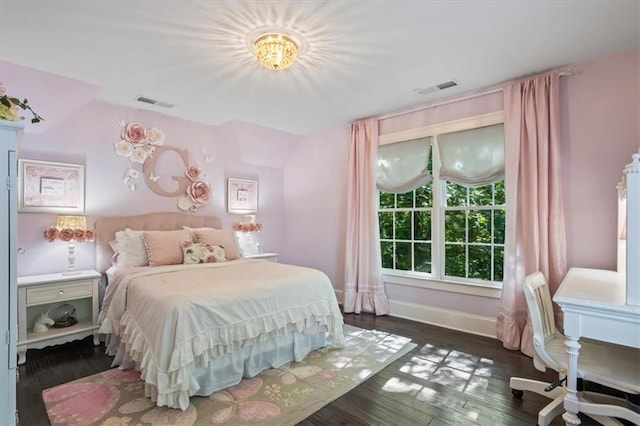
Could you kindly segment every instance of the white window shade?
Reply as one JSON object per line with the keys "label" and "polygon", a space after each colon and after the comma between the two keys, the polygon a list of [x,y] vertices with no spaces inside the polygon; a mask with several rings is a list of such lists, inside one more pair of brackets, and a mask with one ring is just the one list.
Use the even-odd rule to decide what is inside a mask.
{"label": "white window shade", "polygon": [[486,127],[445,134],[438,137],[438,148],[441,162],[440,173],[440,178],[466,186],[480,186],[493,183],[504,178],[504,126],[500,124]]}
{"label": "white window shade", "polygon": [[430,154],[431,137],[379,146],[378,151],[378,160],[377,187],[380,191],[396,193],[404,193],[413,190],[430,182],[432,178],[428,169],[429,158]]}

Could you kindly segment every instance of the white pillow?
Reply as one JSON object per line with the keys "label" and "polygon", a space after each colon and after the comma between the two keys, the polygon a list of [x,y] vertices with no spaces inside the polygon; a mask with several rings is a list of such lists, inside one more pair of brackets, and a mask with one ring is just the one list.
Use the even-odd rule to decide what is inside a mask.
{"label": "white pillow", "polygon": [[118,267],[123,268],[145,266],[149,266],[149,260],[143,237],[144,233],[143,231],[137,231],[126,228],[125,230],[116,232],[116,243],[118,252],[117,265]]}

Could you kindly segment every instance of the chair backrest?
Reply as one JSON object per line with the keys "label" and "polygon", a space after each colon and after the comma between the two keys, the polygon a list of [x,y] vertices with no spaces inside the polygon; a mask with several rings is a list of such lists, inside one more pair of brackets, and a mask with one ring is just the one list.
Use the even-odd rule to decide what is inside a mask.
{"label": "chair backrest", "polygon": [[547,352],[546,347],[547,343],[552,340],[562,336],[556,328],[552,302],[547,281],[541,272],[536,272],[525,277],[524,284],[524,292],[529,312],[533,335],[533,342],[536,355],[548,366],[557,371],[559,367],[553,357]]}

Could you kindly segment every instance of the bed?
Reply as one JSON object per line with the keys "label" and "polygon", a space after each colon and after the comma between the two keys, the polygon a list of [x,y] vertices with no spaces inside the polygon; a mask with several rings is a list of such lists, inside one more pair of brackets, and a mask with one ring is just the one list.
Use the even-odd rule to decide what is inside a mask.
{"label": "bed", "polygon": [[[278,367],[288,362],[302,360],[311,351],[328,345],[343,346],[342,318],[332,286],[327,276],[319,270],[254,259],[237,258],[229,244],[225,243],[227,256],[234,260],[189,264],[156,262],[159,258],[153,248],[160,241],[174,251],[174,239],[188,235],[188,241],[202,239],[209,235],[220,235],[221,224],[218,218],[176,213],[155,213],[140,216],[98,218],[96,222],[97,244],[97,267],[109,277],[100,315],[100,332],[107,335],[107,354],[114,356],[114,364],[123,369],[136,367],[145,383],[145,394],[159,405],[187,410],[190,396],[205,395],[238,383],[244,377],[253,377],[265,369]],[[124,234],[139,235],[144,232],[150,266],[134,263],[119,263],[118,267],[112,267],[116,236],[122,249]]]}

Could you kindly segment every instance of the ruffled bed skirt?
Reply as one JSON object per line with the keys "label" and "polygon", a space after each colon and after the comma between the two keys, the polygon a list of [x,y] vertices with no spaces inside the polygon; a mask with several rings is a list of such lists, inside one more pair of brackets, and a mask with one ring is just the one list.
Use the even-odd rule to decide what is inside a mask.
{"label": "ruffled bed skirt", "polygon": [[[183,376],[180,389],[169,393],[159,393],[157,385],[146,381],[145,386],[145,396],[150,398],[159,406],[165,406],[186,410],[189,405],[189,398],[194,395],[207,396],[215,392],[238,383],[244,378],[250,378],[269,368],[277,368],[289,362],[303,360],[311,351],[327,345],[327,336],[326,327],[315,326],[300,332],[294,331],[285,335],[276,336],[268,340],[244,347],[233,352],[223,354],[209,361],[206,365],[196,365],[189,377]],[[128,352],[125,345],[118,336],[108,334],[107,347],[107,354],[115,357],[112,365],[124,369],[134,368],[140,370],[140,363],[135,361]],[[143,371],[142,377],[146,376]]]}

